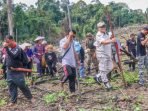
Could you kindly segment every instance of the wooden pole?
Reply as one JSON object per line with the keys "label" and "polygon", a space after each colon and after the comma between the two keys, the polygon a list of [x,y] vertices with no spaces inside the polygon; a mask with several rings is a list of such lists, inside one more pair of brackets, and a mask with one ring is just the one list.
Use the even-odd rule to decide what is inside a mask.
{"label": "wooden pole", "polygon": [[8,21],[8,27],[9,35],[15,36],[14,35],[13,29],[14,25],[13,22],[12,9],[12,0],[7,0],[7,7]]}

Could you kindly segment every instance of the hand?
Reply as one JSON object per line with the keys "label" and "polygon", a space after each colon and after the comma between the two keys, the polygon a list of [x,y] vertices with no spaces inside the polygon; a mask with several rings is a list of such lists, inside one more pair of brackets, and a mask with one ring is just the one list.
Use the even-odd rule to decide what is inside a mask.
{"label": "hand", "polygon": [[3,47],[8,47],[8,44],[5,42],[3,42]]}
{"label": "hand", "polygon": [[94,53],[93,56],[93,58],[96,58],[96,53]]}
{"label": "hand", "polygon": [[111,41],[113,43],[117,42],[116,41],[116,38],[112,38]]}
{"label": "hand", "polygon": [[3,74],[4,72],[4,70],[2,69],[0,69],[0,74]]}
{"label": "hand", "polygon": [[36,53],[40,56],[42,54],[38,53]]}
{"label": "hand", "polygon": [[69,39],[70,41],[73,40],[73,33],[71,31],[69,34]]}
{"label": "hand", "polygon": [[77,64],[79,67],[80,65],[80,61],[78,59]]}

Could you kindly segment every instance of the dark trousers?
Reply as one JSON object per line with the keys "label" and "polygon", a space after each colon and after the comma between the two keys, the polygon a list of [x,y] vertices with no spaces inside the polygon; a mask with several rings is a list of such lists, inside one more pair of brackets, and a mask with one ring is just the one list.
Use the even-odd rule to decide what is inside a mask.
{"label": "dark trousers", "polygon": [[55,64],[53,67],[53,64],[48,64],[47,70],[47,74],[49,74],[53,77],[54,76],[54,72],[58,72],[57,71]]}
{"label": "dark trousers", "polygon": [[69,88],[70,92],[75,92],[75,88],[76,78],[76,69],[68,65],[66,65],[63,67],[64,71],[64,75],[61,80],[63,82],[61,83],[65,83],[68,79],[69,81]]}
{"label": "dark trousers", "polygon": [[[134,72],[135,68],[135,64],[136,66],[135,62],[131,62],[133,63],[129,63],[129,67],[131,70],[131,67]],[[134,49],[129,52],[132,54],[135,58],[136,56],[136,49]]]}
{"label": "dark trousers", "polygon": [[[33,64],[32,59],[27,65],[28,70],[29,69],[32,69]],[[31,75],[31,73],[28,73],[27,76],[30,77]]]}
{"label": "dark trousers", "polygon": [[18,90],[17,88],[19,88],[27,99],[31,100],[32,99],[32,95],[28,87],[25,83],[25,82],[24,78],[20,78],[18,79],[19,78],[12,80],[8,80],[8,85],[11,98],[11,102],[14,103],[16,103],[17,102]]}

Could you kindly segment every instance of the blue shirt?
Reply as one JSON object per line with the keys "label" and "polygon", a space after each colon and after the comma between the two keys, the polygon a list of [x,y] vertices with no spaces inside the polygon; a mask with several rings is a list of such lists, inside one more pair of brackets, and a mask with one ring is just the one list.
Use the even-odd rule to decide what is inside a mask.
{"label": "blue shirt", "polygon": [[28,49],[24,52],[26,53],[28,57],[32,57],[33,55],[33,53],[31,49]]}

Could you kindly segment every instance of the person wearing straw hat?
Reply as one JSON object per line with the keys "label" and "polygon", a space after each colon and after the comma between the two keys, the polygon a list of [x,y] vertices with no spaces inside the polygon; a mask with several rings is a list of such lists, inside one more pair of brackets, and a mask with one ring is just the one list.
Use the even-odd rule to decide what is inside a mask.
{"label": "person wearing straw hat", "polygon": [[44,49],[44,45],[42,43],[44,39],[44,37],[39,36],[34,40],[36,44],[35,45],[34,49],[33,50],[34,56],[37,61],[37,71],[39,76],[42,76],[43,72],[42,74],[43,71],[42,70],[42,64],[41,63],[42,57],[45,51]]}
{"label": "person wearing straw hat", "polygon": [[110,90],[112,87],[109,82],[108,77],[107,77],[110,72],[112,71],[113,67],[111,52],[111,44],[115,42],[117,40],[113,38],[111,39],[106,33],[106,26],[104,22],[99,22],[97,25],[98,31],[96,35],[96,40],[94,44],[96,47],[96,55],[99,62],[99,74],[95,76],[94,80],[95,78],[96,82],[100,83],[103,82],[104,85],[107,90]]}
{"label": "person wearing straw hat", "polygon": [[[31,44],[27,43],[23,43],[25,44],[21,44],[24,45],[25,49],[24,47],[24,52],[25,52],[28,58],[28,62],[29,61],[27,65],[28,70],[29,69],[32,69],[33,63],[33,59],[32,61],[33,55],[33,53],[31,49],[30,50]],[[31,72],[28,72],[27,76],[30,77],[31,76]]]}
{"label": "person wearing straw hat", "polygon": [[56,65],[57,61],[57,57],[54,51],[53,45],[47,45],[45,48],[45,53],[43,59],[45,59],[46,66],[48,71],[52,78],[53,76],[54,78],[54,72],[57,72]]}

